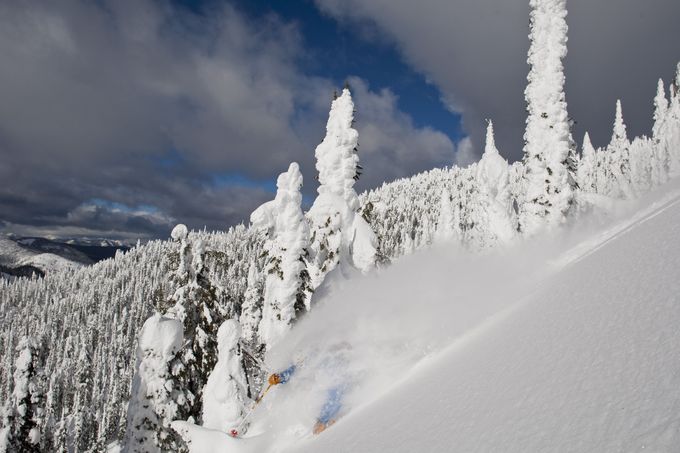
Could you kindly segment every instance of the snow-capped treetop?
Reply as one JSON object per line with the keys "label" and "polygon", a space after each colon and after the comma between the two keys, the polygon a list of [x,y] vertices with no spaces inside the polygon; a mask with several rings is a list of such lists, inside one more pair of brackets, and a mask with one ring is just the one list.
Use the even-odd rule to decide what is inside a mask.
{"label": "snow-capped treetop", "polygon": [[588,132],[586,132],[584,136],[582,147],[582,153],[577,172],[578,183],[581,192],[596,193],[598,189],[597,180],[597,154],[591,142]]}
{"label": "snow-capped treetop", "polygon": [[281,173],[277,179],[277,199],[292,195],[294,199],[301,198],[300,193],[303,183],[303,178],[298,165],[296,162],[292,162],[289,166],[287,172]]}
{"label": "snow-capped treetop", "polygon": [[588,132],[586,132],[584,136],[582,148],[582,152],[583,158],[593,159],[595,155],[595,150],[593,146]]}
{"label": "snow-capped treetop", "polygon": [[268,229],[273,228],[275,221],[275,217],[274,215],[276,211],[276,204],[275,200],[271,200],[264,203],[257,208],[251,213],[250,217],[250,221],[253,227],[257,229]]}
{"label": "snow-capped treetop", "polygon": [[508,177],[509,171],[507,162],[500,154],[495,145],[493,123],[489,120],[487,129],[485,151],[478,163],[476,176],[479,183],[480,190],[487,192],[491,197],[495,198],[498,193],[500,188],[506,188],[508,184]]}
{"label": "snow-capped treetop", "polygon": [[493,122],[490,120],[488,120],[486,135],[485,150],[484,154],[490,154],[488,155],[496,154],[500,154],[495,144],[495,139],[494,135]]}
{"label": "snow-capped treetop", "polygon": [[358,132],[353,128],[354,106],[349,88],[345,88],[340,96],[332,102],[326,129],[327,133],[322,143],[318,145],[315,151],[316,162],[316,168],[319,174],[319,194],[331,193],[342,198],[353,211],[359,208],[358,196],[353,188],[359,162],[359,158],[357,153],[358,139]]}
{"label": "snow-capped treetop", "polygon": [[228,319],[219,328],[217,335],[219,355],[219,360],[228,360],[230,352],[236,349],[241,333],[241,327],[237,320],[233,319]]}
{"label": "snow-capped treetop", "polygon": [[303,178],[297,163],[294,162],[289,165],[288,171],[280,174],[277,180],[277,192],[275,200],[278,210],[276,217],[276,230],[281,232],[295,230],[297,240],[304,240],[297,230],[302,229],[307,230],[306,223],[303,221],[304,217],[301,207],[302,199],[301,189],[303,185]]}
{"label": "snow-capped treetop", "polygon": [[173,229],[171,233],[171,236],[173,240],[178,241],[184,240],[187,238],[188,232],[186,225],[182,224],[177,224]]}
{"label": "snow-capped treetop", "polygon": [[[180,350],[183,340],[183,327],[180,321],[170,318],[164,317],[156,313],[145,321],[140,334],[138,343],[140,351],[152,351],[161,360],[166,363],[173,357],[176,352]],[[143,360],[144,355],[140,353],[140,360]]]}
{"label": "snow-capped treetop", "polygon": [[613,131],[612,140],[612,144],[621,143],[627,141],[627,133],[626,126],[624,122],[622,112],[621,101],[617,99],[616,108],[616,113]]}
{"label": "snow-capped treetop", "polygon": [[[292,162],[287,171],[280,174],[277,180],[277,191],[275,199],[261,205],[251,214],[250,220],[255,228],[267,229],[269,237],[276,238],[282,233],[307,227],[303,223],[304,216],[301,209],[302,195],[300,191],[303,184],[303,178],[297,163]],[[278,242],[287,242],[282,237]],[[303,235],[297,234],[301,240]]]}
{"label": "snow-capped treetop", "polygon": [[658,82],[657,89],[657,93],[654,99],[654,114],[653,137],[659,137],[660,135],[662,126],[669,107],[668,101],[666,97],[665,89],[663,80],[660,78]]}
{"label": "snow-capped treetop", "polygon": [[280,174],[277,180],[277,193],[275,199],[262,204],[250,215],[250,220],[255,228],[282,230],[284,225],[279,225],[277,228],[277,223],[286,222],[286,217],[283,212],[288,207],[292,207],[295,212],[299,211],[302,198],[300,191],[303,183],[303,179],[297,163],[294,162],[289,165],[288,171]]}

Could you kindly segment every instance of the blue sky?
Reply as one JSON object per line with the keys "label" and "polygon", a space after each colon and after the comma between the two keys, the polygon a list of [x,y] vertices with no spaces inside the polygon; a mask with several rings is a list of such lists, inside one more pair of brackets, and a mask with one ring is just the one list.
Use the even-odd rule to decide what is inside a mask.
{"label": "blue sky", "polygon": [[[453,141],[458,141],[465,135],[462,128],[459,114],[449,111],[443,103],[438,89],[404,62],[396,47],[375,29],[363,30],[347,26],[320,12],[312,1],[304,0],[281,1],[249,0],[238,0],[234,3],[251,17],[274,13],[288,21],[296,23],[302,33],[308,55],[300,64],[306,73],[330,78],[340,87],[348,74],[365,78],[373,88],[387,87],[398,95],[398,107],[412,117],[416,126],[431,126],[447,134]],[[201,2],[191,2],[183,1],[183,5],[188,5],[197,10],[201,10]]]}

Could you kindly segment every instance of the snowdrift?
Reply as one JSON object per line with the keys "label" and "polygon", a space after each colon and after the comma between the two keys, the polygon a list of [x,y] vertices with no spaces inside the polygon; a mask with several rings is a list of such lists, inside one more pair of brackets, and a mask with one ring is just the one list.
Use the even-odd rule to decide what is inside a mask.
{"label": "snowdrift", "polygon": [[[384,271],[334,282],[325,298],[266,359],[274,371],[296,361],[302,365],[290,383],[276,387],[251,416],[252,426],[244,439],[232,439],[225,433],[185,425],[177,426],[191,442],[192,451],[211,452],[280,451],[300,452],[525,451],[613,451],[632,450],[669,451],[680,442],[680,362],[676,359],[680,335],[680,184],[676,183],[627,207],[627,214],[609,212],[607,220],[593,218],[580,223],[579,230],[535,240],[487,256],[470,255],[443,245],[409,256]],[[349,385],[338,422],[318,437],[309,433],[329,387],[339,374]],[[346,359],[341,372],[324,365],[340,344]]]}

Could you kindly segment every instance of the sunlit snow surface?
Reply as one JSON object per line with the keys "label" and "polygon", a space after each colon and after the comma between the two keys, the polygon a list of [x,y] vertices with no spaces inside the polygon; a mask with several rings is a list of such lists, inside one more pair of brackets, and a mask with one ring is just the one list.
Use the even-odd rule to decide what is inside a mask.
{"label": "sunlit snow surface", "polygon": [[[680,195],[680,184],[676,183],[633,204],[614,206],[607,216],[579,220],[578,229],[532,241],[492,255],[472,256],[444,245],[414,254],[372,275],[335,280],[327,296],[266,359],[274,371],[300,359],[303,366],[288,384],[273,389],[252,415],[253,424],[244,439],[233,439],[222,432],[184,426],[193,451],[210,452],[283,451],[297,452],[530,451],[673,451],[680,443]],[[327,389],[340,379],[351,384],[338,422],[319,436],[310,433]]]}

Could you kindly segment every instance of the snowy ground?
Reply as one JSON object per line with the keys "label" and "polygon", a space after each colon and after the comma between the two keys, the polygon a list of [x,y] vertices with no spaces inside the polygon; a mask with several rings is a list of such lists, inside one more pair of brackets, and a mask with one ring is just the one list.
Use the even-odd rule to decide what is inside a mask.
{"label": "snowy ground", "polygon": [[[233,439],[221,432],[190,428],[194,451],[389,452],[440,451],[673,451],[680,443],[680,361],[676,359],[680,342],[680,186],[677,182],[633,205],[618,206],[607,215],[580,222],[580,228],[488,256],[471,256],[443,245],[415,254],[376,274],[336,282],[329,295],[266,360],[276,371],[296,359],[304,364],[289,384],[273,389],[253,414],[253,424],[245,439]],[[339,377],[350,385],[338,423],[317,437],[309,434],[327,390]]]}

